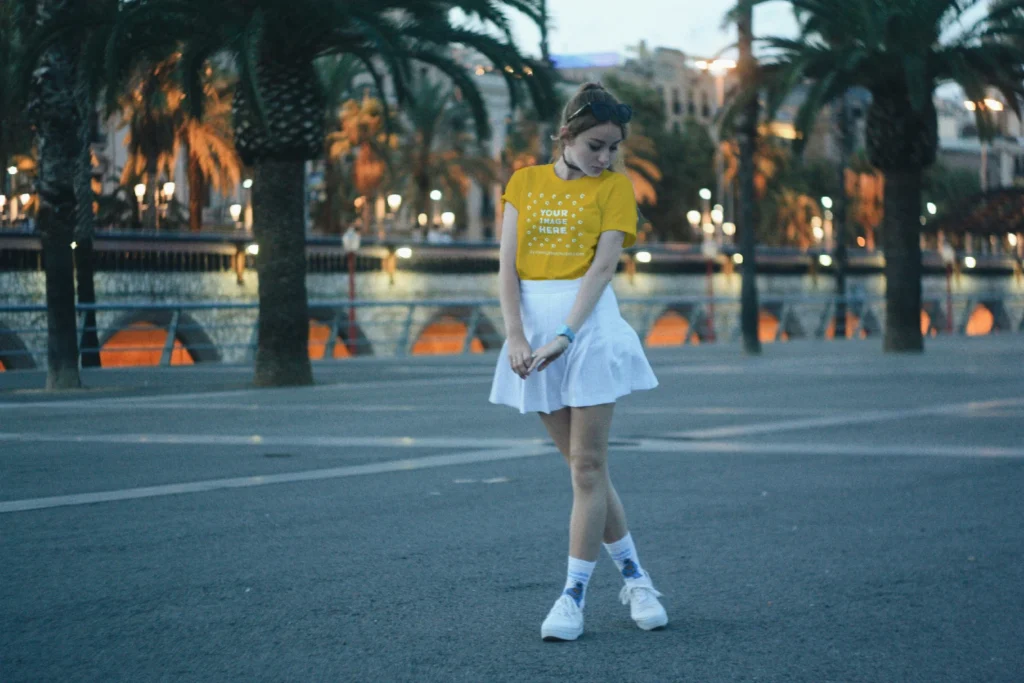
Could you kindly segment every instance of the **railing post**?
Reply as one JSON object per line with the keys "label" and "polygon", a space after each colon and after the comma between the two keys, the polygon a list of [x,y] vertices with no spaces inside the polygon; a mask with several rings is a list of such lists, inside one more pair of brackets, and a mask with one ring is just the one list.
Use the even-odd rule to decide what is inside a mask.
{"label": "railing post", "polygon": [[409,304],[408,313],[404,322],[402,330],[395,353],[396,356],[404,356],[408,355],[409,348],[409,342],[416,303]]}
{"label": "railing post", "polygon": [[246,350],[246,362],[250,364],[254,362],[258,344],[259,324],[258,315],[257,318],[253,325],[248,346]]}
{"label": "railing post", "polygon": [[165,367],[171,364],[175,341],[177,337],[177,331],[180,315],[180,310],[174,310],[171,317],[163,350],[160,361],[160,366]]}
{"label": "railing post", "polygon": [[467,325],[467,333],[465,337],[461,353],[464,354],[471,351],[472,341],[475,335],[476,329],[478,325],[480,316],[480,311],[479,307],[473,307],[469,322]]}
{"label": "railing post", "polygon": [[[325,345],[323,357],[324,360],[333,359],[334,351],[337,342],[337,338],[341,327],[341,309],[336,309],[330,325],[329,335]],[[350,338],[347,345],[350,350],[354,349],[353,342]]]}

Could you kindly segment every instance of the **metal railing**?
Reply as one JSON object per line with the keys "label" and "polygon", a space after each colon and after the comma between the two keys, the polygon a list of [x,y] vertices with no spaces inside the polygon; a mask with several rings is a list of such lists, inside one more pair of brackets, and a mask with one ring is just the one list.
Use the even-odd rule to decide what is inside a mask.
{"label": "metal railing", "polygon": [[[257,347],[258,303],[238,303],[131,302],[77,306],[81,356],[100,356],[103,365],[171,365],[208,362],[251,363]],[[505,337],[498,299],[440,299],[389,301],[311,301],[309,307],[311,323],[310,356],[317,361],[359,356],[402,356],[476,352],[499,349]],[[734,342],[740,338],[740,301],[733,297],[659,296],[619,299],[620,310],[647,346],[670,346],[714,342]],[[833,335],[837,304],[847,305],[847,337],[866,338],[881,334],[885,321],[884,296],[849,296],[843,302],[832,296],[761,296],[760,333],[763,342],[806,338],[827,339]],[[934,295],[923,297],[922,328],[926,335],[1024,332],[1024,296],[994,293],[954,296]],[[39,305],[1,305],[0,310],[0,361],[6,370],[46,367],[46,307]]]}

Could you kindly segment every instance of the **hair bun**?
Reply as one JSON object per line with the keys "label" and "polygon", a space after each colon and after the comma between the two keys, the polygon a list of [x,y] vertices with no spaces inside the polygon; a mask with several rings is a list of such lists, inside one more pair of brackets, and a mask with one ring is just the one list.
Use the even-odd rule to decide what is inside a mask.
{"label": "hair bun", "polygon": [[581,93],[595,90],[604,91],[607,89],[599,82],[587,82],[581,86],[578,92]]}

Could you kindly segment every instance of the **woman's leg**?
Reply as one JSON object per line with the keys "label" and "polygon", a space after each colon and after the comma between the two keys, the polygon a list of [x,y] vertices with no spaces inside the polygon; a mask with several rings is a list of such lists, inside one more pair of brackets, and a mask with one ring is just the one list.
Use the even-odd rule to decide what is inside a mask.
{"label": "woman's leg", "polygon": [[[572,423],[570,408],[564,408],[551,414],[540,413],[541,420],[558,449],[569,465],[570,462],[570,439]],[[605,543],[612,543],[623,538],[628,531],[624,509],[618,494],[609,478],[608,485],[607,516],[602,538]]]}
{"label": "woman's leg", "polygon": [[571,409],[570,454],[569,460],[573,490],[573,505],[570,523],[570,556],[593,562],[599,555],[607,517],[610,485],[607,468],[608,442],[614,404],[603,405]]}

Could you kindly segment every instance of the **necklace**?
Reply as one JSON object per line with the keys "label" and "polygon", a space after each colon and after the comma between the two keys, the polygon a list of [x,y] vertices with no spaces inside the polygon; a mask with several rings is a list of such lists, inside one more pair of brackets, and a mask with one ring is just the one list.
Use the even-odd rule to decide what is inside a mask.
{"label": "necklace", "polygon": [[575,165],[569,162],[568,161],[563,150],[562,159],[563,163],[570,169],[578,172],[582,172],[582,169]]}

